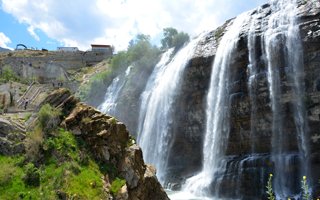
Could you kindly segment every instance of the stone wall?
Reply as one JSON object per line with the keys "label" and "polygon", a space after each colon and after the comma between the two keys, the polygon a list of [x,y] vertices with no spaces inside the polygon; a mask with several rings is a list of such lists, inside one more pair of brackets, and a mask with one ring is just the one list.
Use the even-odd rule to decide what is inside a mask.
{"label": "stone wall", "polygon": [[90,51],[86,52],[79,51],[75,52],[57,52],[59,51],[51,52],[35,51],[25,50],[27,51],[22,51],[6,53],[3,53],[1,61],[1,67],[7,66],[11,66],[17,75],[24,78],[30,78],[35,77],[41,82],[49,82],[57,79],[64,80],[68,80],[68,70],[77,70],[83,67],[90,66],[94,65],[111,56],[113,56],[102,52],[94,52]]}

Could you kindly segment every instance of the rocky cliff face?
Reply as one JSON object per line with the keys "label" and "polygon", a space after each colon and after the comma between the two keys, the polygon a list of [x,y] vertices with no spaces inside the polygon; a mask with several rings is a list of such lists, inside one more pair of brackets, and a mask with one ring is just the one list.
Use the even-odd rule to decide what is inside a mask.
{"label": "rocky cliff face", "polygon": [[141,149],[137,146],[127,130],[125,125],[114,118],[103,114],[91,107],[79,102],[66,90],[60,89],[49,95],[43,103],[48,103],[53,106],[61,108],[65,117],[61,125],[66,129],[70,131],[85,142],[95,158],[99,162],[106,166],[111,166],[113,173],[106,173],[104,179],[106,188],[108,189],[112,180],[114,179],[116,175],[125,179],[126,183],[115,197],[115,199],[146,200],[152,199],[159,200],[169,199],[157,179],[155,175],[156,172],[154,168],[144,163]]}
{"label": "rocky cliff face", "polygon": [[13,122],[3,118],[0,118],[0,155],[13,155],[25,152],[25,148],[23,142],[26,136],[25,135],[25,131],[21,125],[19,125]]}
{"label": "rocky cliff face", "polygon": [[[257,96],[257,113],[254,126],[255,134],[253,138],[251,134],[252,127],[251,104],[248,88],[249,71],[248,66],[248,32],[250,28],[250,23],[242,27],[241,34],[231,69],[233,82],[231,86],[231,129],[225,160],[227,168],[220,176],[220,193],[222,197],[231,197],[240,196],[245,199],[263,198],[268,173],[273,169],[271,160],[272,114],[268,89],[267,72],[261,47],[257,44],[256,49],[260,69],[253,86]],[[183,178],[190,176],[201,168],[202,142],[205,125],[205,110],[206,104],[205,99],[210,80],[211,68],[219,40],[232,20],[217,29],[207,34],[199,44],[193,59],[191,59],[184,73],[181,91],[178,97],[176,108],[178,117],[175,122],[174,135],[175,135],[169,160],[169,182],[181,182]],[[320,193],[320,187],[318,181],[320,177],[320,147],[320,75],[320,3],[316,1],[301,1],[299,5],[298,22],[303,43],[304,61],[304,70],[306,94],[304,98],[307,107],[309,130],[310,135],[309,140],[311,151],[310,159],[311,167],[310,179],[316,194]],[[281,89],[283,93],[281,97],[281,106],[284,112],[284,131],[287,143],[287,148],[294,156],[298,151],[298,142],[294,134],[295,130],[294,120],[291,115],[293,111],[292,102],[292,91],[288,90],[289,85],[285,72],[286,68],[281,68]],[[263,31],[263,25],[269,17],[271,10],[270,5],[267,4],[261,7],[261,17],[256,28],[256,40],[260,43]],[[298,172],[297,159],[293,159],[295,163],[291,169],[286,169],[293,173]],[[253,149],[256,156],[251,158]],[[262,187],[250,187],[255,184]],[[252,14],[258,11],[254,10]]]}
{"label": "rocky cliff face", "polygon": [[91,66],[100,62],[110,57],[111,55],[100,52],[87,51],[85,52],[82,51],[70,52],[48,51],[34,50],[18,50],[20,51],[0,52],[0,64],[1,68],[6,66],[11,68],[19,78],[30,79],[33,77],[37,77],[37,80],[42,83],[50,83],[57,80],[60,81],[64,81],[69,80],[70,76],[69,71],[74,71],[84,67]]}

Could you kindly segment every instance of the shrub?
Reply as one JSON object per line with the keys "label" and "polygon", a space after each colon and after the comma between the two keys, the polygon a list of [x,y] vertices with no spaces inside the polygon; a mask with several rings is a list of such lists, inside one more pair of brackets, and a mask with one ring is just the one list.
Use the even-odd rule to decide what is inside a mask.
{"label": "shrub", "polygon": [[73,134],[61,128],[59,128],[57,133],[56,136],[50,137],[45,141],[43,145],[43,149],[48,153],[51,154],[53,150],[57,154],[58,154],[57,159],[61,160],[65,160],[65,159],[69,160],[69,158],[73,160],[80,160],[77,149],[78,150],[75,138]]}
{"label": "shrub", "polygon": [[1,165],[0,176],[0,186],[6,185],[7,184],[12,180],[13,176],[13,175],[15,172],[15,167],[13,163],[7,162],[6,163],[2,163]]}
{"label": "shrub", "polygon": [[94,104],[96,103],[95,101],[99,100],[101,95],[102,97],[104,96],[104,92],[105,86],[109,84],[112,80],[114,77],[114,75],[110,72],[113,72],[109,69],[107,70],[102,72],[95,75],[90,78],[87,84],[83,85],[80,86],[79,91],[78,91],[76,96],[80,98],[82,101],[91,102],[89,103]]}
{"label": "shrub", "polygon": [[113,117],[109,119],[110,124],[112,125],[116,125],[117,121],[116,118]]}
{"label": "shrub", "polygon": [[48,133],[54,130],[58,127],[58,125],[60,122],[61,110],[56,108],[50,107],[52,106],[48,104],[44,104],[46,105],[43,105],[38,113],[38,119],[40,126],[45,133]]}
{"label": "shrub", "polygon": [[268,200],[275,200],[275,198],[272,187],[272,179],[273,175],[271,174],[270,173],[268,180],[266,188],[267,188],[267,191],[266,191],[268,195]]}
{"label": "shrub", "polygon": [[24,117],[24,121],[28,121],[32,115],[31,113],[27,113]]}
{"label": "shrub", "polygon": [[155,46],[151,45],[150,38],[148,35],[138,34],[134,39],[130,41],[127,51],[121,51],[116,54],[112,58],[110,62],[110,66],[107,70],[96,75],[91,78],[88,84],[81,86],[77,96],[82,100],[87,102],[92,105],[98,106],[103,100],[106,88],[110,84],[114,78],[128,68],[129,64],[130,65],[134,66],[133,70],[139,71],[137,74],[141,74],[142,71],[151,71],[159,59],[160,50]]}
{"label": "shrub", "polygon": [[117,178],[112,182],[110,190],[113,195],[116,195],[122,187],[126,184],[126,180],[118,178]]}
{"label": "shrub", "polygon": [[36,187],[40,185],[40,174],[39,170],[35,167],[33,163],[29,163],[25,166],[24,171],[25,169],[25,174],[23,178],[23,179],[25,183],[26,184],[30,186],[34,186]]}
{"label": "shrub", "polygon": [[311,196],[309,192],[309,188],[307,183],[307,179],[306,176],[303,176],[303,178],[301,182],[302,184],[301,188],[302,190],[302,199],[305,200],[310,200],[310,196]]}
{"label": "shrub", "polygon": [[33,132],[28,132],[26,138],[24,142],[26,151],[26,156],[28,160],[33,161],[38,161],[36,160],[40,158],[40,151],[44,140],[44,136],[42,130],[40,129],[42,128],[36,127]]}
{"label": "shrub", "polygon": [[5,66],[4,66],[0,75],[0,82],[6,82],[4,83],[11,81],[17,81],[18,79],[18,78],[12,69],[11,66],[7,65]]}

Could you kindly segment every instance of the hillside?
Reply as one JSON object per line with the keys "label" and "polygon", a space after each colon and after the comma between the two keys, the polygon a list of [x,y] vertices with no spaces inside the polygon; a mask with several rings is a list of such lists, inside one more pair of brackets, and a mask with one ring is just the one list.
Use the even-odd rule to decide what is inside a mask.
{"label": "hillside", "polygon": [[0,52],[7,52],[12,50],[0,47]]}
{"label": "hillside", "polygon": [[97,199],[155,199],[168,199],[156,177],[154,168],[144,163],[141,150],[127,131],[125,125],[114,118],[103,114],[91,107],[80,102],[65,89],[60,89],[47,96],[35,113],[25,117],[25,123],[18,125],[5,119],[1,119],[0,146],[0,166],[3,170],[0,174],[0,199],[7,199]]}

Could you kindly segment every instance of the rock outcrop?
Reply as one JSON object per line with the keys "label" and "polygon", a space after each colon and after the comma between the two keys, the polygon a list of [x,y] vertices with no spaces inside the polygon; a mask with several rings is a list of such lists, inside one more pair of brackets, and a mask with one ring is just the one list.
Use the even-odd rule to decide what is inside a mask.
{"label": "rock outcrop", "polygon": [[48,103],[53,106],[61,108],[65,117],[61,124],[63,126],[85,142],[97,161],[104,164],[108,168],[112,169],[113,173],[106,174],[105,182],[108,182],[118,176],[125,179],[126,183],[115,197],[115,199],[146,200],[152,199],[157,200],[162,200],[169,199],[155,176],[155,169],[151,166],[147,165],[144,163],[141,149],[136,145],[134,140],[129,134],[125,125],[114,118],[103,114],[95,109],[80,102],[65,89],[61,89],[54,92],[46,98],[43,104]]}
{"label": "rock outcrop", "polygon": [[12,121],[2,118],[0,118],[0,154],[5,155],[13,155],[23,153],[25,152],[25,148],[23,142],[25,138],[25,130],[20,126]]}

